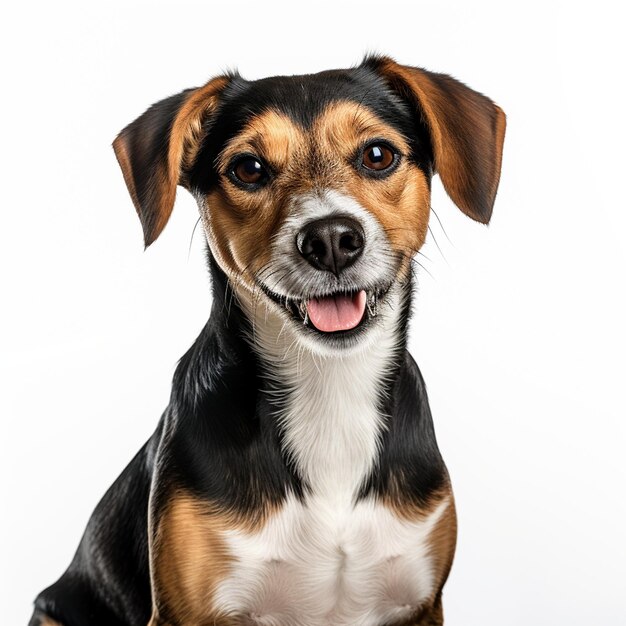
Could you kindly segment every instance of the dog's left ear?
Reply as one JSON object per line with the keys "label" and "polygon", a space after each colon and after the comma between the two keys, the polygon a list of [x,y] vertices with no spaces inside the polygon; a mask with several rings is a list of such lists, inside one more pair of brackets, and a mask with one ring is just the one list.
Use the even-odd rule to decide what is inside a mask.
{"label": "dog's left ear", "polygon": [[152,105],[144,114],[124,128],[113,142],[113,147],[124,177],[129,192],[142,224],[146,248],[155,241],[167,223],[174,205],[177,185],[184,183],[184,169],[193,162],[203,136],[203,126],[207,119],[217,107],[219,95],[229,81],[229,77],[219,76],[198,89],[189,89]]}
{"label": "dog's left ear", "polygon": [[364,65],[378,72],[395,92],[419,110],[429,131],[434,155],[434,165],[449,196],[462,211],[475,220],[486,224],[490,220],[500,177],[502,152],[506,122],[505,113],[488,98],[447,75],[431,72],[418,68],[400,65],[388,57],[371,57],[364,60]]}

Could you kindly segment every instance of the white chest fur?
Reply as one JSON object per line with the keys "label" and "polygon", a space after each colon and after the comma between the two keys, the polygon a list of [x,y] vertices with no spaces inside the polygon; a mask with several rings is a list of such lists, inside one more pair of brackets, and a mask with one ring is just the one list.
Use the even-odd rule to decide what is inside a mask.
{"label": "white chest fur", "polygon": [[256,316],[255,345],[268,365],[268,374],[289,390],[277,416],[283,431],[285,451],[309,489],[303,502],[291,495],[278,513],[273,514],[260,532],[229,531],[224,538],[233,560],[231,574],[218,585],[213,604],[220,613],[239,616],[243,623],[268,626],[309,626],[350,625],[375,626],[405,618],[433,594],[435,582],[428,537],[448,505],[446,501],[420,521],[405,521],[374,500],[355,502],[357,492],[374,467],[385,421],[379,410],[381,388],[396,347],[395,330],[398,307],[392,295],[386,317],[365,349],[338,357],[317,355],[300,345],[269,316]]}
{"label": "white chest fur", "polygon": [[429,551],[429,535],[448,505],[445,500],[426,518],[418,522],[402,521],[387,509],[371,502],[361,502],[354,506],[313,496],[304,504],[292,499],[258,534],[230,533],[226,540],[236,560],[232,573],[218,588],[214,601],[220,611],[241,616],[245,623],[269,626],[377,626],[407,617],[433,593],[435,584],[433,565]]}

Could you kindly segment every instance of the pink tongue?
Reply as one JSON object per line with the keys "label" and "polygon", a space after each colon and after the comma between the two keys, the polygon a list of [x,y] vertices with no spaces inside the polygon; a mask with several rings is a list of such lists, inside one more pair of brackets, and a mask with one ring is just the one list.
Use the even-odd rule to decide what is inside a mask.
{"label": "pink tongue", "polygon": [[334,332],[352,329],[357,326],[363,317],[366,303],[366,294],[364,290],[352,295],[340,295],[308,300],[307,309],[310,321],[319,330],[323,332]]}

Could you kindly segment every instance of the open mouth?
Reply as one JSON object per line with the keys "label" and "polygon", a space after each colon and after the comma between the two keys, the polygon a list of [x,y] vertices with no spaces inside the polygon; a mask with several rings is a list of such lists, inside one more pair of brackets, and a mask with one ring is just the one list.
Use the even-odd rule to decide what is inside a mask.
{"label": "open mouth", "polygon": [[322,332],[337,332],[351,330],[357,326],[364,317],[367,297],[364,289],[352,294],[342,294],[310,299],[305,305],[309,320],[316,329]]}
{"label": "open mouth", "polygon": [[367,291],[363,290],[344,291],[307,298],[295,298],[279,295],[262,286],[263,290],[269,298],[287,310],[292,317],[302,322],[306,327],[323,334],[347,334],[363,326],[372,319],[377,317],[381,303],[389,287]]}

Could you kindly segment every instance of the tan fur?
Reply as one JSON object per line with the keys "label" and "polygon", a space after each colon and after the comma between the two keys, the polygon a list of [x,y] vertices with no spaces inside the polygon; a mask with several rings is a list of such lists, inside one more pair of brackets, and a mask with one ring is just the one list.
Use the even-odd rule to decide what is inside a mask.
{"label": "tan fur", "polygon": [[447,505],[429,536],[430,553],[433,559],[432,564],[434,570],[435,590],[441,589],[448,577],[452,564],[456,547],[457,525],[454,497],[449,481],[437,492],[433,494],[427,503],[412,501],[408,499],[400,481],[396,481],[390,487],[383,503],[400,518],[409,521],[418,521],[426,518],[430,515],[445,501]]}
{"label": "tan fur", "polygon": [[439,597],[434,604],[426,609],[421,611],[417,622],[416,622],[410,626],[442,626],[444,622],[441,598]]}
{"label": "tan fur", "polygon": [[199,501],[188,495],[179,495],[173,499],[159,519],[156,536],[151,545],[151,566],[155,612],[152,622],[159,623],[159,614],[175,623],[212,623],[217,616],[212,613],[211,596],[215,588],[228,574],[233,556],[228,553],[222,538],[222,533],[231,526],[232,522],[227,515],[214,511],[205,503]]}
{"label": "tan fur", "polygon": [[130,154],[126,129],[117,136],[112,144],[133,203],[144,226],[146,246],[151,244],[158,237],[169,220],[175,201],[177,184],[186,182],[181,178],[182,168],[194,160],[202,137],[201,130],[203,121],[217,105],[218,95],[228,82],[227,77],[219,77],[210,81],[204,86],[191,91],[173,121],[169,139],[168,157],[166,161],[155,163],[155,170],[152,177],[152,196],[155,200],[154,206],[142,206],[136,187],[133,169],[133,161]]}
{"label": "tan fur", "polygon": [[[301,163],[307,140],[304,131],[283,114],[270,110],[251,121],[229,144],[222,153],[219,164],[224,183],[223,190],[218,187],[206,198],[210,216],[211,234],[222,261],[227,265],[233,275],[241,277],[249,287],[253,287],[253,276],[269,260],[271,238],[286,215],[288,199],[298,182],[293,179],[297,164]],[[233,157],[242,153],[253,153],[262,159],[279,174],[275,183],[252,193],[239,188],[226,178],[226,170]],[[300,185],[308,184],[305,179]]]}
{"label": "tan fur", "polygon": [[427,606],[419,610],[412,616],[407,619],[384,626],[443,626],[443,612],[441,602],[439,599],[436,603]]}
{"label": "tan fur", "polygon": [[488,98],[446,75],[433,73],[417,68],[400,65],[389,59],[382,59],[381,70],[395,88],[418,101],[429,128],[435,159],[435,166],[450,197],[460,209],[475,220],[488,223],[499,182],[506,119],[504,112]]}
{"label": "tan fur", "polygon": [[47,616],[44,616],[41,621],[40,620],[39,626],[63,626],[61,623]]}
{"label": "tan fur", "polygon": [[455,502],[450,488],[449,491],[449,501],[448,506],[441,517],[438,521],[429,538],[430,547],[430,551],[433,558],[433,564],[437,574],[437,583],[436,588],[441,589],[446,581],[451,569],[456,547],[457,533],[457,522]]}
{"label": "tan fur", "polygon": [[153,611],[150,626],[169,624],[220,625],[228,626],[239,623],[226,616],[217,614],[213,608],[212,596],[217,586],[230,572],[231,564],[236,557],[228,552],[223,536],[224,532],[231,530],[256,531],[266,520],[266,515],[270,513],[270,506],[266,507],[254,518],[244,518],[185,493],[176,493],[160,516],[150,547],[150,556],[152,577]]}
{"label": "tan fur", "polygon": [[[408,140],[368,109],[348,101],[331,104],[314,122],[312,128],[306,131],[285,115],[274,110],[269,110],[255,118],[227,146],[220,158],[219,167],[224,183],[222,188],[216,188],[207,198],[211,234],[222,260],[229,268],[232,275],[240,276],[248,286],[253,287],[253,278],[269,259],[272,237],[286,216],[290,197],[317,189],[333,189],[352,196],[376,217],[383,226],[394,249],[406,259],[413,255],[423,244],[427,231],[430,197],[426,175],[406,158],[409,153]],[[356,153],[366,142],[379,138],[387,139],[404,155],[398,168],[385,179],[367,179],[354,168],[353,160]],[[272,168],[275,177],[269,185],[253,193],[240,189],[225,177],[227,168],[235,156],[243,153],[254,153]]]}
{"label": "tan fur", "polygon": [[[373,113],[352,102],[342,102],[329,107],[315,123],[316,136],[323,146],[322,158],[326,158],[334,153],[343,156],[341,186],[337,189],[352,196],[375,216],[384,228],[394,249],[404,255],[414,254],[423,244],[427,230],[430,201],[428,182],[423,172],[407,159],[410,150],[407,140],[392,127],[381,120]],[[368,178],[356,172],[349,161],[356,150],[368,141],[377,138],[388,139],[403,155],[400,165],[392,174],[382,179]]]}
{"label": "tan fur", "polygon": [[300,160],[301,155],[297,154],[306,148],[307,140],[307,135],[304,130],[283,113],[270,109],[250,121],[237,136],[233,138],[220,155],[218,167],[223,172],[232,158],[236,155],[243,152],[250,152],[261,157],[273,168],[279,171],[284,171],[296,160]]}
{"label": "tan fur", "polygon": [[114,151],[122,172],[124,180],[136,210],[140,218],[142,214],[141,208],[134,181],[132,171],[131,162],[126,143],[122,138],[121,134],[116,137],[113,143]]}
{"label": "tan fur", "polygon": [[194,90],[179,110],[173,123],[170,137],[168,158],[169,170],[169,180],[178,185],[181,174],[181,168],[190,166],[195,161],[202,137],[202,122],[208,118],[217,106],[219,94],[229,82],[226,77],[221,76],[210,81],[202,87]]}

